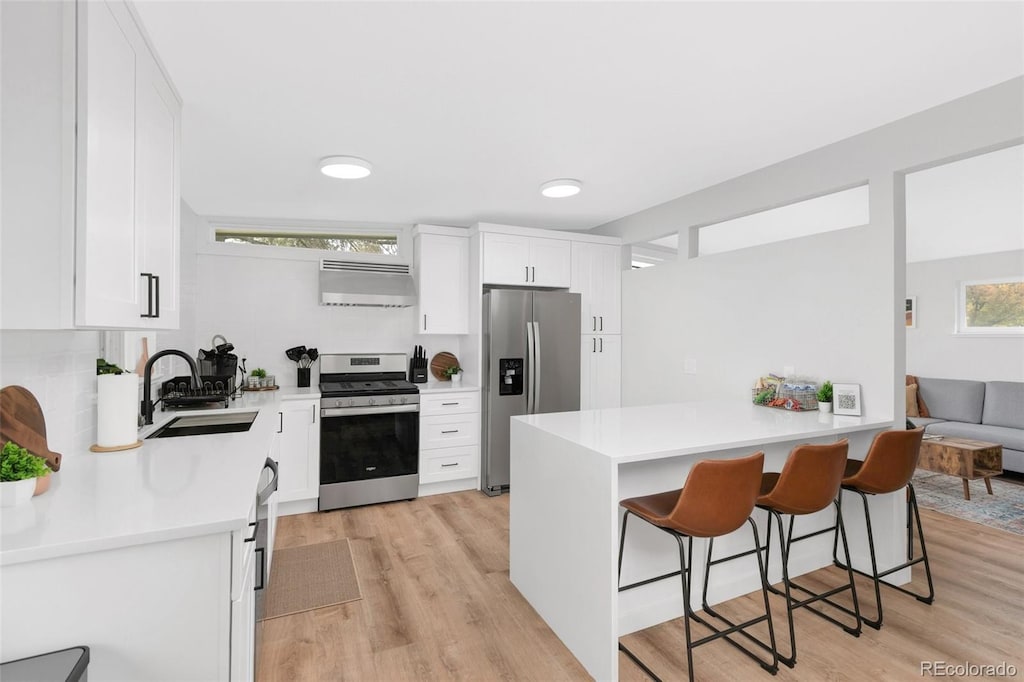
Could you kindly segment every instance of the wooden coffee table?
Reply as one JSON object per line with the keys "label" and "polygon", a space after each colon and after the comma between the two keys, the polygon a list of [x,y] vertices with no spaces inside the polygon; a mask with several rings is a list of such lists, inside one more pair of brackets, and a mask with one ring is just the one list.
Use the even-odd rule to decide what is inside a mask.
{"label": "wooden coffee table", "polygon": [[962,478],[964,500],[970,500],[969,481],[983,478],[988,494],[993,494],[990,477],[1002,474],[1002,446],[998,444],[955,437],[945,436],[935,439],[926,439],[922,441],[918,468]]}

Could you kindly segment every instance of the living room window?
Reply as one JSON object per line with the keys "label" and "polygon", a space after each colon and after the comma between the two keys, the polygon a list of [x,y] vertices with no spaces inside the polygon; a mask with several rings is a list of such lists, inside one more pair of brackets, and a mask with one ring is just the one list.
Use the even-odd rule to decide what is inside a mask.
{"label": "living room window", "polygon": [[980,281],[961,282],[959,293],[957,334],[1024,334],[1024,278],[1011,278]]}

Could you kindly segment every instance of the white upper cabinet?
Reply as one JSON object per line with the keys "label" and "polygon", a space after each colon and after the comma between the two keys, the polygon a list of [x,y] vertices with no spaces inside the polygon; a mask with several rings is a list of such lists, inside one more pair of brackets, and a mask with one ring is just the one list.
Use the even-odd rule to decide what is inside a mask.
{"label": "white upper cabinet", "polygon": [[425,334],[447,334],[454,335],[467,334],[469,330],[469,237],[418,231],[414,237],[414,267],[418,293],[417,332]]}
{"label": "white upper cabinet", "polygon": [[[169,329],[178,327],[180,100],[147,42],[130,5],[119,1],[72,3],[19,3],[12,9],[4,2],[2,28],[4,151],[3,195],[18,197],[9,211],[4,207],[2,289],[23,288],[27,280],[47,282],[33,297],[4,296],[2,328],[113,328]],[[21,168],[36,186],[26,194],[26,182],[10,172]],[[14,133],[26,143],[8,149],[6,142]],[[18,31],[30,33],[31,40],[17,38]],[[35,90],[21,87],[23,83],[37,83]],[[59,211],[43,207],[57,203]],[[46,252],[46,259],[30,253]]]}
{"label": "white upper cabinet", "polygon": [[568,288],[571,280],[571,242],[567,240],[543,238],[492,232],[485,232],[482,239],[483,261],[483,284]]}
{"label": "white upper cabinet", "polygon": [[621,333],[621,247],[617,245],[583,242],[572,242],[572,282],[570,291],[581,294],[581,332],[585,334],[594,333],[617,334]]}

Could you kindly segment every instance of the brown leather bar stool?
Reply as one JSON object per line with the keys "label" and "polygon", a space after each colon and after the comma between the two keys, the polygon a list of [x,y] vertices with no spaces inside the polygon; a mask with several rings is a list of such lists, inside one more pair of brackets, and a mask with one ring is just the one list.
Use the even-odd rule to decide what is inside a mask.
{"label": "brown leather bar stool", "polygon": [[[779,653],[779,660],[792,668],[796,662],[796,649],[793,610],[803,607],[839,626],[852,635],[859,636],[862,629],[853,572],[847,567],[848,582],[822,593],[816,593],[793,582],[789,577],[788,564],[792,543],[832,532],[837,527],[842,538],[846,560],[849,565],[849,553],[841,510],[837,500],[847,460],[848,441],[844,439],[836,443],[825,445],[800,445],[792,450],[780,473],[763,473],[761,483],[761,492],[756,505],[769,513],[765,549],[770,552],[772,521],[777,521],[782,562],[783,592],[769,585],[769,590],[786,598],[791,654],[787,657]],[[828,527],[793,538],[794,520],[796,516],[816,513],[831,506],[836,508],[836,522]],[[849,589],[853,598],[855,623],[851,627],[810,605],[822,600],[849,613],[846,608],[834,603],[830,597]],[[708,558],[709,566],[751,554],[753,550],[711,561],[711,548]],[[792,596],[791,587],[809,595],[807,599],[797,600]],[[788,534],[784,532],[782,515],[790,515]],[[707,603],[705,588],[703,608],[713,614]]]}
{"label": "brown leather bar stool", "polygon": [[[924,429],[920,427],[912,430],[892,430],[879,433],[874,439],[865,460],[848,460],[841,490],[857,493],[863,502],[872,573],[852,569],[855,573],[873,579],[878,615],[876,620],[864,618],[864,622],[875,629],[880,629],[883,618],[880,584],[885,576],[923,562],[928,584],[928,594],[923,594],[889,583],[883,583],[894,589],[914,597],[925,604],[932,604],[934,597],[934,590],[915,491],[911,480],[917,465]],[[907,522],[907,561],[883,571],[878,572],[872,528],[867,496],[895,492],[904,488],[907,490],[908,517]],[[921,557],[913,558],[913,523],[915,521],[921,550]],[[834,540],[833,558],[837,567],[846,568],[837,557],[837,540]]]}
{"label": "brown leather bar stool", "polygon": [[[620,504],[625,509],[619,547],[618,568],[620,583],[624,541],[628,518],[632,514],[674,537],[678,544],[681,570],[619,587],[620,592],[678,575],[681,576],[684,607],[684,622],[689,680],[694,680],[692,652],[695,647],[723,638],[760,664],[766,670],[775,674],[779,668],[767,591],[767,582],[764,563],[761,558],[757,526],[750,517],[759,493],[764,456],[762,451],[748,457],[728,460],[701,460],[693,466],[682,489],[622,500]],[[729,534],[739,529],[746,522],[751,525],[756,548],[766,615],[721,629],[716,628],[692,611],[690,604],[691,570],[693,563],[693,538],[712,538]],[[771,654],[771,661],[767,662],[728,636],[767,620],[771,647],[756,642]],[[661,681],[639,658],[620,642],[618,647],[652,679]],[[712,630],[712,634],[694,642],[691,635],[691,619]],[[705,573],[705,592],[708,577]]]}

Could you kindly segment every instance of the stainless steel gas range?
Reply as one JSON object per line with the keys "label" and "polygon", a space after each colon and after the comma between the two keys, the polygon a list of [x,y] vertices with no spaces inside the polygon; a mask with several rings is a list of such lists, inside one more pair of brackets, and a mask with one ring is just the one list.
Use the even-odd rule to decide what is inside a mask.
{"label": "stainless steel gas range", "polygon": [[405,354],[324,354],[320,356],[321,426],[319,506],[321,511],[418,497],[419,397],[417,386],[406,380],[407,359]]}

